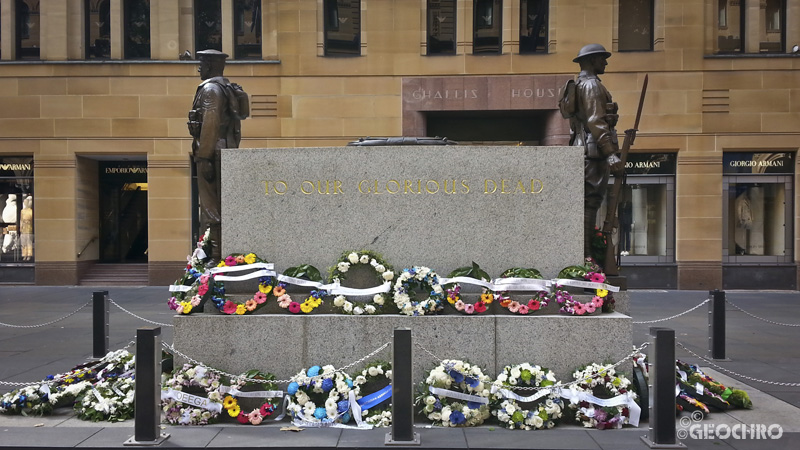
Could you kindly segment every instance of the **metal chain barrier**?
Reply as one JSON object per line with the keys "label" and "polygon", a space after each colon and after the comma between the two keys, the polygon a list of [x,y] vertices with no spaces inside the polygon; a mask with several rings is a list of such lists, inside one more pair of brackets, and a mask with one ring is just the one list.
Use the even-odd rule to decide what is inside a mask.
{"label": "metal chain barrier", "polygon": [[140,316],[126,309],[114,301],[115,300],[108,298],[110,303],[118,308],[122,311],[138,319],[148,323],[160,326],[167,327],[175,327],[172,324],[162,323],[150,320]]}
{"label": "metal chain barrier", "polygon": [[762,318],[744,310],[726,299],[725,301],[733,307],[738,310],[754,318],[771,324],[790,327],[800,327],[800,324],[790,324],[777,322]]}
{"label": "metal chain barrier", "polygon": [[646,321],[633,321],[632,324],[649,324],[661,322],[666,321],[682,316],[691,312],[711,301],[712,299],[708,298],[699,304],[685,311],[675,315],[665,318]]}
{"label": "metal chain barrier", "polygon": [[[38,381],[24,382],[12,382],[0,381],[0,385],[7,386],[27,386],[37,384],[50,384],[55,380],[36,380]],[[86,365],[86,369],[93,369],[103,363],[99,361],[95,363],[87,366]],[[120,350],[128,349],[130,347],[135,345],[135,341],[130,341],[127,345],[121,348]]]}
{"label": "metal chain barrier", "polygon": [[80,311],[92,303],[91,300],[86,303],[74,311],[58,319],[48,322],[42,324],[34,325],[17,325],[0,322],[0,325],[8,327],[17,328],[36,328],[48,326],[58,322],[66,319],[72,316]]}
{"label": "metal chain barrier", "polygon": [[760,383],[765,384],[779,386],[800,387],[800,383],[779,382],[763,380],[740,374],[731,370],[718,365],[706,358],[697,354],[689,349],[683,344],[677,341],[675,346],[679,347],[691,355],[698,358],[717,369],[721,370],[738,378]]}
{"label": "metal chain barrier", "polygon": [[[172,353],[185,359],[192,364],[204,367],[211,371],[238,381],[258,383],[264,383],[266,380],[242,377],[241,375],[236,375],[211,367],[208,365],[192,358],[175,349],[174,345],[170,345],[162,342],[162,346]],[[333,373],[346,373],[343,371],[363,362],[384,350],[391,344],[391,341],[384,344],[363,357],[345,366],[335,369]],[[268,380],[269,383],[282,384],[289,384],[294,380]],[[326,374],[321,374],[314,377],[308,377],[311,379],[316,379],[321,378]]]}

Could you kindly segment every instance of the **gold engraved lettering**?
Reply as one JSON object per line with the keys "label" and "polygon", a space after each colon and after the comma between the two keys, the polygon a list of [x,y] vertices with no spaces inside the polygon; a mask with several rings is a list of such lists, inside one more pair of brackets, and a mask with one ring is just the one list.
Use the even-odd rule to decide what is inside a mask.
{"label": "gold engraved lettering", "polygon": [[[484,182],[484,194],[490,194],[494,193],[497,189],[497,183],[493,180],[489,179],[485,179]],[[490,182],[491,184],[491,192],[490,189]]]}
{"label": "gold engraved lettering", "polygon": [[[400,192],[401,188],[401,183],[398,181],[393,179],[388,181],[387,180],[385,187],[386,187],[386,191],[390,194],[396,194]],[[395,190],[390,189],[390,183],[393,183],[395,186]]]}
{"label": "gold engraved lettering", "polygon": [[328,195],[330,194],[329,184],[329,180],[325,180],[325,188],[323,192],[322,186],[322,182],[321,180],[317,180],[316,184],[317,190],[319,194]]}
{"label": "gold engraved lettering", "polygon": [[502,179],[501,182],[501,194],[509,194],[514,192],[512,191],[508,191],[506,188],[506,183],[510,181],[511,180]]}
{"label": "gold engraved lettering", "polygon": [[[265,185],[265,195],[269,195],[270,189],[274,194],[281,195],[286,194],[287,188],[287,182],[282,181],[261,180]],[[273,185],[270,188],[270,183]],[[282,187],[282,189],[278,187]]]}
{"label": "gold engraved lettering", "polygon": [[412,193],[416,194],[420,194],[420,192],[418,189],[415,193],[413,186],[412,185],[412,180],[410,180],[406,179],[405,181],[404,179],[404,194]]}
{"label": "gold engraved lettering", "polygon": [[[430,194],[435,194],[439,191],[440,187],[439,183],[435,180],[428,180],[426,183],[426,191]],[[432,191],[430,187],[430,186],[432,182],[435,186],[435,190]]]}
{"label": "gold engraved lettering", "polygon": [[522,191],[520,192],[524,194],[527,193],[527,192],[523,183],[520,179],[517,184],[517,186],[514,192],[515,193],[518,191],[516,190]]}
{"label": "gold engraved lettering", "polygon": [[462,189],[462,193],[467,194],[469,194],[470,190],[468,183],[467,185],[467,180],[461,180]]}
{"label": "gold engraved lettering", "polygon": [[543,181],[538,179],[531,179],[531,186],[530,193],[533,194],[537,194],[542,192],[543,190]]}
{"label": "gold engraved lettering", "polygon": [[[370,182],[367,180],[361,180],[358,185],[358,191],[362,194],[367,194],[371,192],[371,190],[368,184]],[[366,191],[364,191],[363,187],[366,182],[367,186]]]}
{"label": "gold engraved lettering", "polygon": [[343,192],[341,188],[342,184],[343,183],[339,180],[334,180],[334,191],[333,193],[334,195],[339,194],[343,194]]}
{"label": "gold engraved lettering", "polygon": [[447,194],[456,194],[456,180],[454,179],[453,178],[451,188],[452,189],[448,190],[448,181],[451,181],[446,179],[444,181],[444,192]]}
{"label": "gold engraved lettering", "polygon": [[[312,194],[314,190],[314,183],[310,181],[306,180],[304,180],[301,184],[300,188],[302,193],[308,195]],[[306,191],[306,187],[307,183],[310,187]]]}

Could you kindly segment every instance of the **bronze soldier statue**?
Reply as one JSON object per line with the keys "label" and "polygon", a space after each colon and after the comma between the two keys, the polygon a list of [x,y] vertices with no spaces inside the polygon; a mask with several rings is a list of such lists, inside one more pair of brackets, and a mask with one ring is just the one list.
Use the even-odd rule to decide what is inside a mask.
{"label": "bronze soldier statue", "polygon": [[601,44],[590,44],[583,47],[573,61],[580,64],[581,71],[575,81],[568,82],[559,105],[564,116],[570,120],[570,145],[583,146],[585,150],[584,179],[584,256],[591,256],[591,241],[597,221],[597,214],[606,193],[610,171],[616,176],[622,176],[624,168],[619,156],[619,145],[615,128],[618,118],[618,107],[598,76],[604,73],[610,53]]}
{"label": "bronze soldier statue", "polygon": [[220,150],[224,148],[238,148],[241,138],[241,121],[249,115],[249,104],[246,93],[238,85],[231,83],[223,75],[227,54],[216,50],[205,50],[196,52],[200,63],[199,72],[202,80],[197,89],[189,115],[188,128],[193,139],[192,146],[192,156],[197,175],[197,190],[199,198],[200,233],[210,228],[210,238],[212,242],[212,261],[219,261],[221,257],[221,207]]}

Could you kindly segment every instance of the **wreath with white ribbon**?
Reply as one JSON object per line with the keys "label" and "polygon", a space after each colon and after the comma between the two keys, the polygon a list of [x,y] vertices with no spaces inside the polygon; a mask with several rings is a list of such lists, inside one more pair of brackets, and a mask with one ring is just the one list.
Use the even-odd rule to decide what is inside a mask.
{"label": "wreath with white ribbon", "polygon": [[[270,418],[280,420],[282,416],[275,418],[277,409],[280,405],[280,400],[283,396],[283,391],[277,390],[277,385],[271,381],[275,379],[274,375],[256,370],[251,370],[234,380],[232,386],[220,386],[220,393],[224,394],[222,403],[229,416],[236,419],[239,423],[257,425],[261,424],[263,420]],[[243,410],[239,399],[247,399],[254,398],[259,400],[257,405],[249,414]],[[254,391],[249,389],[241,390],[246,387],[255,387],[261,389]],[[249,381],[257,378],[260,381]]]}
{"label": "wreath with white ribbon", "polygon": [[[559,395],[559,385],[552,371],[539,366],[525,363],[517,365],[504,367],[491,389],[496,406],[492,409],[492,413],[507,429],[522,429],[526,430],[551,428],[555,426],[556,422],[562,415],[563,404]],[[544,389],[536,390],[524,397],[514,392],[514,389],[521,387],[539,387]],[[546,389],[551,385],[555,389]]]}
{"label": "wreath with white ribbon", "polygon": [[[405,268],[395,282],[393,294],[395,303],[399,309],[401,314],[412,316],[430,314],[434,314],[442,309],[442,304],[444,296],[443,289],[439,281],[438,275],[429,268],[421,266],[415,266],[409,269]],[[422,291],[427,297],[421,301],[416,299],[416,290]]]}
{"label": "wreath with white ribbon", "polygon": [[[358,252],[345,252],[330,272],[329,282],[338,285],[346,279],[348,272],[356,265],[368,265],[373,267],[377,282],[381,284],[372,289],[348,289],[340,287],[334,291],[344,292],[337,295],[333,300],[334,307],[344,314],[363,315],[380,313],[385,307],[390,298],[389,292],[391,285],[394,275],[391,265],[384,261],[380,255],[371,251],[362,251]],[[373,295],[370,302],[354,302],[348,299],[347,295]]]}
{"label": "wreath with white ribbon", "polygon": [[298,426],[311,427],[329,426],[335,423],[346,423],[351,419],[349,398],[351,390],[356,394],[358,389],[353,387],[353,381],[346,374],[336,371],[332,365],[321,366],[313,366],[307,370],[303,370],[291,378],[286,391],[289,397],[289,404],[287,408],[293,419],[293,423]]}
{"label": "wreath with white ribbon", "polygon": [[491,415],[489,405],[489,388],[490,380],[479,367],[460,360],[443,360],[441,364],[429,372],[423,385],[423,390],[416,400],[422,414],[438,426],[451,427],[465,427],[481,425]]}
{"label": "wreath with white ribbon", "polygon": [[131,373],[125,377],[111,378],[100,381],[83,393],[74,406],[74,410],[78,418],[95,422],[103,420],[114,422],[120,422],[134,417],[135,382]]}
{"label": "wreath with white ribbon", "polygon": [[187,363],[182,369],[175,372],[162,386],[161,399],[161,405],[164,412],[166,421],[172,424],[189,425],[204,425],[212,422],[218,417],[222,410],[222,396],[220,392],[220,375],[202,366],[193,366]]}
{"label": "wreath with white ribbon", "polygon": [[181,278],[168,288],[171,294],[167,303],[169,308],[176,311],[179,314],[189,314],[191,311],[202,303],[203,296],[198,293],[199,286],[198,279],[206,272],[206,268],[205,264],[209,262],[210,258],[206,255],[206,250],[210,249],[211,245],[210,238],[210,229],[207,229],[197,243],[196,248],[191,255],[187,256],[187,265]]}
{"label": "wreath with white ribbon", "polygon": [[596,428],[600,429],[619,428],[628,423],[638,426],[641,409],[636,401],[638,395],[632,390],[631,381],[623,375],[617,375],[612,364],[604,365],[594,363],[573,373],[573,378],[579,382],[569,389],[562,391],[562,396],[570,401],[570,408],[574,410],[576,422],[588,428]]}
{"label": "wreath with white ribbon", "polygon": [[[493,292],[489,288],[491,285],[491,277],[474,262],[469,266],[455,269],[450,273],[448,278],[440,281],[444,286],[446,294],[447,302],[458,311],[464,314],[470,315],[483,313],[488,310],[488,306],[493,302],[495,297]],[[482,291],[480,297],[475,303],[465,302],[461,294],[461,287],[460,283],[482,286]]]}
{"label": "wreath with white ribbon", "polygon": [[[273,288],[274,266],[251,252],[246,254],[236,253],[230,255],[223,259],[218,265],[207,272],[211,277],[210,281],[212,292],[211,299],[221,313],[231,315],[242,315],[251,314],[265,305],[268,296]],[[255,278],[259,279],[258,289],[253,296],[244,303],[238,303],[229,299],[225,293],[224,281],[240,281],[249,280]]]}
{"label": "wreath with white ribbon", "polygon": [[[504,271],[499,279],[495,280],[495,298],[498,302],[500,306],[515,314],[526,315],[537,311],[546,307],[551,300],[549,290],[550,282],[543,279],[539,271],[531,268],[512,268]],[[520,301],[512,300],[509,296],[509,291],[532,291],[537,292],[527,301]]]}
{"label": "wreath with white ribbon", "polygon": [[353,380],[353,384],[363,396],[356,398],[355,406],[351,401],[351,408],[358,423],[360,418],[368,424],[377,427],[386,427],[391,425],[392,417],[391,405],[392,385],[392,375],[391,364],[386,362],[376,362],[369,365]]}

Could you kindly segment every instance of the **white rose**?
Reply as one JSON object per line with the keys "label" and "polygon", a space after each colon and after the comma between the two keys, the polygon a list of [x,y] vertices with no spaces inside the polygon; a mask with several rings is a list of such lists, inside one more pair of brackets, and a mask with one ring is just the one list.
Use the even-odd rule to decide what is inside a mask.
{"label": "white rose", "polygon": [[377,376],[379,373],[377,368],[373,366],[369,368],[368,372],[370,376]]}
{"label": "white rose", "polygon": [[366,305],[364,308],[365,312],[368,314],[373,314],[376,312],[376,308],[372,305]]}
{"label": "white rose", "polygon": [[532,418],[532,424],[537,428],[541,428],[543,425],[543,419],[537,415],[534,415]]}
{"label": "white rose", "polygon": [[354,252],[352,252],[347,257],[350,262],[350,263],[354,264],[358,263],[359,259],[358,254]]}
{"label": "white rose", "polygon": [[497,380],[498,381],[502,383],[506,382],[508,378],[508,376],[504,373],[500,373],[502,374],[498,375]]}
{"label": "white rose", "polygon": [[354,381],[354,384],[358,385],[366,383],[366,379],[365,376],[361,375],[360,375],[356,377]]}
{"label": "white rose", "polygon": [[346,272],[349,270],[350,264],[346,262],[339,262],[337,266],[337,270],[342,273]]}
{"label": "white rose", "polygon": [[509,404],[506,405],[506,410],[509,415],[513,415],[516,410],[517,410],[515,406],[514,405],[509,403]]}
{"label": "white rose", "polygon": [[350,313],[353,309],[353,304],[350,302],[346,302],[343,307],[343,309],[346,313]]}
{"label": "white rose", "polygon": [[517,367],[513,367],[510,372],[511,376],[515,378],[519,378],[521,374],[521,372],[519,368]]}
{"label": "white rose", "polygon": [[342,307],[344,304],[346,300],[346,297],[342,295],[338,295],[334,300],[334,306],[338,307]]}
{"label": "white rose", "polygon": [[357,315],[361,315],[364,313],[364,309],[362,307],[358,306],[357,305],[354,309],[353,307],[353,314]]}
{"label": "white rose", "polygon": [[442,414],[439,412],[435,412],[431,414],[430,418],[435,421],[441,420],[442,418]]}
{"label": "white rose", "polygon": [[368,255],[362,255],[360,258],[360,262],[363,264],[368,264],[370,259]]}
{"label": "white rose", "polygon": [[376,294],[373,298],[373,302],[379,305],[384,305],[385,302],[383,294]]}
{"label": "white rose", "polygon": [[386,270],[385,266],[380,264],[376,266],[375,269],[378,273],[384,273]]}
{"label": "white rose", "polygon": [[382,273],[383,280],[390,281],[393,279],[394,275],[395,274],[391,271],[386,271]]}
{"label": "white rose", "polygon": [[306,405],[309,400],[310,400],[308,396],[305,392],[299,390],[296,394],[297,403],[301,405]]}

